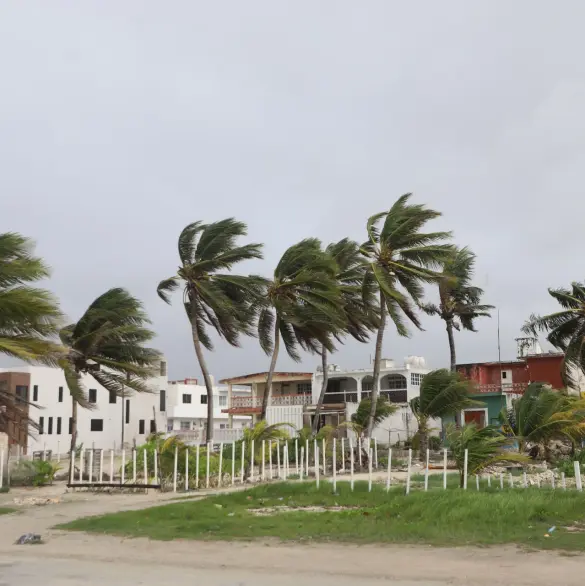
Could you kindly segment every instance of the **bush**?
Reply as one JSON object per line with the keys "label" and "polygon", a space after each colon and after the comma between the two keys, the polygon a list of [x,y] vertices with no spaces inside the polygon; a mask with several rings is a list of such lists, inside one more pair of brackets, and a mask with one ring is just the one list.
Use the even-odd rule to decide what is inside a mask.
{"label": "bush", "polygon": [[564,472],[566,477],[571,477],[571,478],[575,476],[574,469],[574,462],[579,461],[581,466],[582,474],[585,463],[585,448],[580,450],[576,451],[574,456],[569,456],[558,460],[555,464],[556,470],[560,473]]}
{"label": "bush", "polygon": [[21,461],[15,466],[11,473],[11,486],[44,486],[53,482],[55,474],[59,470],[59,466],[48,461],[37,460],[33,461]]}

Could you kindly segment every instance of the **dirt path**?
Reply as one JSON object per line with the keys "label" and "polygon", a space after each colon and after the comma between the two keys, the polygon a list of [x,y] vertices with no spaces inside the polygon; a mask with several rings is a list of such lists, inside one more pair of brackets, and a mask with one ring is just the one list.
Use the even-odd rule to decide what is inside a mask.
{"label": "dirt path", "polygon": [[[65,496],[60,504],[26,508],[17,514],[0,516],[0,584],[37,585],[41,579],[46,586],[87,584],[91,586],[103,585],[105,579],[121,586],[140,584],[161,586],[178,582],[223,586],[251,584],[262,586],[269,584],[319,586],[379,583],[380,579],[390,580],[398,586],[436,586],[450,584],[535,586],[557,584],[568,586],[581,585],[585,571],[585,556],[570,556],[545,552],[525,553],[514,547],[442,549],[421,547],[326,545],[285,545],[250,543],[201,542],[159,542],[62,532],[50,529],[54,525],[83,516],[145,507],[168,502],[170,495],[93,495],[79,493]],[[24,532],[40,532],[47,543],[40,546],[14,546],[13,541]]]}

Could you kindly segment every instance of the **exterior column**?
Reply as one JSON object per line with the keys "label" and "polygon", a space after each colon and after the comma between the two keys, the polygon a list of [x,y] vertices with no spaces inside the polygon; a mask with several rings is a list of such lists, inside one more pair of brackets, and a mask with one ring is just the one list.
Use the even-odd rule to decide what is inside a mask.
{"label": "exterior column", "polygon": [[[228,408],[232,408],[233,407],[232,400],[232,384],[228,382],[228,401],[227,399]],[[233,429],[233,416],[232,414],[228,414],[228,425],[229,429]]]}
{"label": "exterior column", "polygon": [[356,377],[357,385],[357,400],[358,404],[361,402],[362,398],[362,377]]}

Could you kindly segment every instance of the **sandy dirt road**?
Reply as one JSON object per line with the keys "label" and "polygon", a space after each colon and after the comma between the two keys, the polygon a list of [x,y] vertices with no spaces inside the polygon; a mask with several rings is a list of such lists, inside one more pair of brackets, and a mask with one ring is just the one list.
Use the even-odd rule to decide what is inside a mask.
{"label": "sandy dirt road", "polygon": [[[324,586],[367,585],[387,582],[400,586],[441,586],[449,584],[475,586],[504,584],[510,586],[562,584],[566,586],[582,585],[585,572],[585,556],[571,556],[544,552],[526,553],[514,547],[441,549],[428,547],[317,545],[284,545],[268,543],[162,542],[63,532],[51,529],[54,525],[83,516],[163,504],[170,497],[163,495],[93,495],[79,493],[65,496],[60,504],[25,508],[17,514],[0,516],[0,586],[15,585],[71,586],[75,585],[102,586],[106,583],[122,586],[142,584],[161,586],[180,583],[211,586],[273,586]],[[16,546],[13,541],[24,532],[39,532],[47,542],[39,546]],[[3,498],[0,505],[9,503]]]}

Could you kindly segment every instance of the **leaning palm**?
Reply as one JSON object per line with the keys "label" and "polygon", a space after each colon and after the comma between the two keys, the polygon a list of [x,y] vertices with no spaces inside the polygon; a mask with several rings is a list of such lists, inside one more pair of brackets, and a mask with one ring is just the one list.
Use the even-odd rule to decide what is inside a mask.
{"label": "leaning palm", "polygon": [[512,441],[500,433],[497,427],[489,426],[481,428],[472,423],[458,428],[452,423],[447,426],[446,438],[460,475],[460,487],[464,487],[465,473],[465,453],[467,449],[467,474],[472,475],[480,474],[485,470],[493,466],[509,463],[525,463],[529,460],[526,456],[510,451]]}
{"label": "leaning palm", "polygon": [[381,319],[377,334],[373,372],[372,409],[366,433],[371,436],[378,393],[381,355],[386,321],[389,316],[401,337],[410,335],[404,319],[409,321],[417,328],[421,327],[415,308],[422,300],[424,283],[435,283],[443,277],[437,270],[451,253],[452,246],[442,243],[451,236],[451,232],[440,232],[424,233],[420,231],[427,222],[440,216],[439,212],[427,208],[423,205],[408,204],[411,194],[405,194],[396,201],[390,210],[370,217],[367,223],[368,240],[362,247],[362,251],[366,256],[369,268],[366,278],[374,281],[379,292],[381,315]]}
{"label": "leaning palm", "polygon": [[420,458],[424,459],[428,446],[428,440],[431,430],[431,424],[432,420],[455,414],[467,408],[484,404],[471,399],[469,395],[473,383],[455,372],[445,369],[439,369],[428,373],[424,377],[420,387],[420,395],[410,400],[410,406],[418,424],[418,434],[420,441]]}
{"label": "leaning palm", "polygon": [[547,333],[547,340],[556,348],[564,352],[563,372],[566,382],[572,386],[576,386],[576,381],[579,372],[585,372],[585,283],[573,282],[570,290],[564,288],[548,289],[549,294],[560,304],[562,310],[545,316],[532,315],[522,329],[526,334],[535,335],[543,331]]}
{"label": "leaning palm", "polygon": [[300,361],[299,347],[307,351],[317,353],[323,349],[333,351],[332,335],[340,331],[345,324],[339,290],[335,277],[337,270],[335,261],[327,254],[321,250],[321,243],[318,239],[310,238],[300,242],[286,250],[276,268],[272,280],[267,283],[265,296],[260,301],[258,324],[259,341],[264,352],[272,356],[265,387],[260,418],[265,419],[270,398],[273,376],[279,352],[281,337],[288,355],[295,361]]}
{"label": "leaning palm", "polygon": [[234,265],[243,261],[262,257],[261,244],[247,244],[239,247],[236,243],[238,238],[247,234],[246,225],[231,218],[209,224],[195,222],[184,228],[179,237],[178,250],[181,264],[176,275],[160,282],[157,289],[159,295],[165,302],[170,303],[169,293],[183,287],[183,302],[190,324],[194,348],[204,380],[207,392],[207,418],[206,441],[213,441],[213,388],[203,349],[213,350],[213,345],[208,332],[210,328],[231,345],[239,346],[239,334],[253,335],[254,305],[262,280],[257,277],[233,275],[229,272]]}
{"label": "leaning palm", "polygon": [[[358,406],[356,412],[352,414],[350,421],[340,424],[349,428],[359,437],[363,436],[368,426],[372,404],[371,399],[362,399]],[[378,426],[382,421],[397,411],[398,406],[388,401],[385,397],[380,397],[376,404],[376,409],[374,417],[374,428]]]}
{"label": "leaning palm", "polygon": [[489,310],[493,309],[493,306],[480,303],[483,292],[481,288],[471,285],[476,257],[472,251],[466,248],[454,248],[451,255],[444,261],[442,271],[444,278],[438,282],[439,296],[439,305],[431,304],[422,304],[421,308],[430,315],[437,315],[445,321],[449,341],[451,370],[456,371],[456,353],[454,335],[454,330],[459,331],[461,327],[466,330],[475,332],[474,320],[479,317],[490,317]]}
{"label": "leaning palm", "polygon": [[[379,324],[379,313],[375,291],[372,280],[365,280],[366,268],[363,256],[360,251],[357,243],[345,238],[338,242],[330,244],[326,249],[326,253],[330,255],[335,262],[336,266],[335,278],[338,284],[340,293],[340,308],[343,313],[345,323],[342,331],[335,335],[339,341],[344,334],[348,334],[360,342],[366,342],[369,337],[369,332],[375,329]],[[320,415],[323,405],[328,383],[328,350],[322,346],[321,351],[322,372],[323,376],[321,389],[312,424],[312,431],[316,434],[319,424]]]}
{"label": "leaning palm", "polygon": [[82,380],[82,375],[88,375],[112,394],[123,396],[125,388],[138,392],[147,392],[151,391],[146,382],[160,362],[159,352],[145,346],[155,335],[148,327],[150,323],[141,303],[122,288],[112,288],[96,299],[77,322],[63,328],[60,333],[61,340],[66,349],[66,353],[61,359],[59,363],[63,370],[72,401],[72,417],[71,450],[75,450],[77,435],[77,414],[78,406],[91,409]]}

